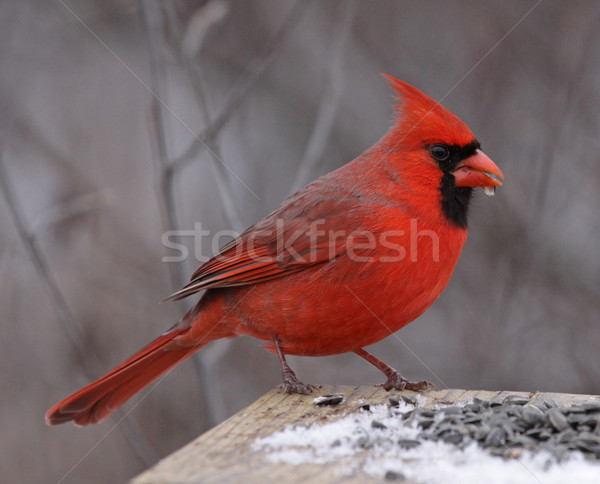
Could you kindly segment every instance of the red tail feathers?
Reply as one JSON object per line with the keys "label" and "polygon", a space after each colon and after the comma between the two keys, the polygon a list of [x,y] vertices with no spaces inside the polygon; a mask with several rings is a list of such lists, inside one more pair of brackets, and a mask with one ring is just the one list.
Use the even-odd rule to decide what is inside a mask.
{"label": "red tail feathers", "polygon": [[60,424],[73,420],[76,425],[81,426],[100,422],[106,418],[115,410],[153,381],[199,349],[202,345],[190,347],[183,347],[172,344],[174,339],[190,329],[174,329],[162,335],[104,376],[52,407],[46,414],[46,422],[50,425]]}

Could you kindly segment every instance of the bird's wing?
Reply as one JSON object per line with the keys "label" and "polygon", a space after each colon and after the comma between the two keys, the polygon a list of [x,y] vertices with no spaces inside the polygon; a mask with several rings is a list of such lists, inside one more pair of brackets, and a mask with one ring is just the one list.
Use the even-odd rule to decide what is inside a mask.
{"label": "bird's wing", "polygon": [[193,275],[190,282],[165,300],[178,300],[202,290],[221,287],[247,285],[281,277],[317,264],[333,260],[347,249],[349,244],[365,243],[360,234],[348,238],[353,227],[348,226],[348,215],[356,205],[356,200],[323,200],[309,204],[301,197],[294,200],[256,224],[225,246],[212,258],[199,267]]}

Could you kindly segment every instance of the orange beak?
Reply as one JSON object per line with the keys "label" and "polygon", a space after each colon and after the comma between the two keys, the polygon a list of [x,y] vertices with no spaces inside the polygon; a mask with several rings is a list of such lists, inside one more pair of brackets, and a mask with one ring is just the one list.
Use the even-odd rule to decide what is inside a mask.
{"label": "orange beak", "polygon": [[470,187],[474,188],[479,187],[493,187],[502,185],[501,179],[504,179],[502,172],[492,160],[480,150],[478,148],[475,153],[460,164],[458,166],[454,172],[455,182],[455,186]]}

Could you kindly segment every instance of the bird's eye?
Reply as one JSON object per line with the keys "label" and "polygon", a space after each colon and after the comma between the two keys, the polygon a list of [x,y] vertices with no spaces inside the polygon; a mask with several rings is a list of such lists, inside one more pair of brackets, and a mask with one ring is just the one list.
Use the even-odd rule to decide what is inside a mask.
{"label": "bird's eye", "polygon": [[448,160],[450,156],[450,152],[448,147],[440,144],[436,144],[431,147],[429,151],[433,158],[439,161],[444,161]]}

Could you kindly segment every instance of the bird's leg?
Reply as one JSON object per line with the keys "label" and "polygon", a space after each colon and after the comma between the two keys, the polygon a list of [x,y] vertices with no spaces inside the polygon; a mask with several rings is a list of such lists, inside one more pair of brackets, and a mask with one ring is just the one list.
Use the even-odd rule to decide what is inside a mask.
{"label": "bird's leg", "polygon": [[412,382],[406,379],[396,370],[361,348],[353,352],[373,365],[381,371],[387,376],[387,381],[376,386],[381,386],[388,391],[392,389],[403,390],[421,391],[428,390],[431,388],[435,390],[435,386],[431,382],[423,381]]}
{"label": "bird's leg", "polygon": [[292,369],[289,366],[286,360],[285,355],[280,347],[280,343],[277,337],[273,337],[273,341],[279,358],[282,369],[282,378],[283,382],[281,386],[282,390],[287,393],[292,393],[309,394],[318,389],[316,386],[302,383],[296,376]]}

